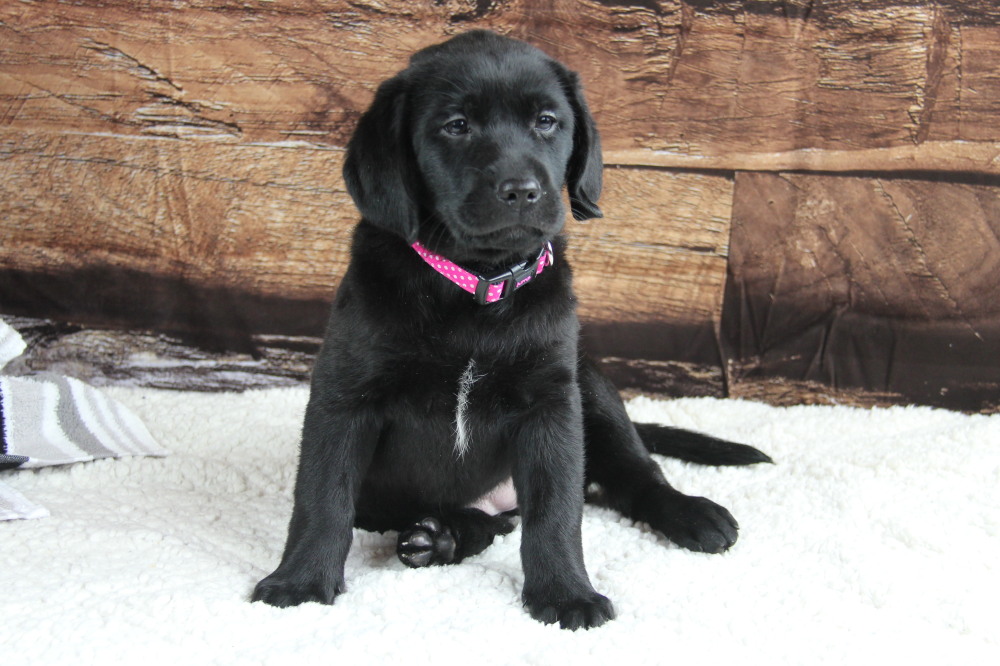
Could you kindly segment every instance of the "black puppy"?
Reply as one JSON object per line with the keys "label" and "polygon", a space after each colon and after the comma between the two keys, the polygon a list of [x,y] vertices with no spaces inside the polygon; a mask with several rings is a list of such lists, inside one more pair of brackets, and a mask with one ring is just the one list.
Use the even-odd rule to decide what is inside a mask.
{"label": "black puppy", "polygon": [[325,340],[314,369],[287,543],[279,568],[257,585],[252,598],[280,607],[311,601],[331,603],[344,588],[344,566],[354,526],[373,531],[400,530],[399,557],[410,566],[456,562],[480,552],[513,525],[509,510],[518,507],[522,523],[523,601],[533,617],[571,629],[598,626],[615,615],[610,600],[594,591],[585,569],[581,543],[581,518],[585,484],[598,484],[608,504],[692,551],[721,552],[736,542],[737,524],[727,510],[706,499],[686,496],[669,486],[648,451],[714,464],[748,464],[769,459],[755,449],[665,427],[631,424],[616,390],[580,352],[570,269],[565,260],[563,185],[576,219],[600,217],[601,161],[599,138],[574,74],[532,46],[487,32],[471,32],[415,54],[406,70],[381,85],[349,144],[343,176],[363,218],[355,230],[350,265],[338,291]]}

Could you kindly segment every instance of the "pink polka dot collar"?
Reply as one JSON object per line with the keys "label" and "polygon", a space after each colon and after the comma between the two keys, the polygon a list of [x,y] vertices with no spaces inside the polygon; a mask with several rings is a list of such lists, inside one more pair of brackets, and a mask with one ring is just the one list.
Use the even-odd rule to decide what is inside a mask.
{"label": "pink polka dot collar", "polygon": [[503,272],[492,277],[487,278],[462,268],[444,257],[428,250],[419,243],[413,243],[412,247],[426,263],[439,273],[464,290],[474,295],[477,302],[481,304],[494,303],[510,296],[517,289],[542,273],[545,267],[553,265],[554,257],[551,243],[547,242],[533,261],[518,264]]}

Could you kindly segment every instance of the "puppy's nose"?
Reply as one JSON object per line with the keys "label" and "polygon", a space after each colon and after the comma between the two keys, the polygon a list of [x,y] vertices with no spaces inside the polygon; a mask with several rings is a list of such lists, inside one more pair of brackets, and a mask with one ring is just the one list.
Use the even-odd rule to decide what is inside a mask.
{"label": "puppy's nose", "polygon": [[498,192],[498,198],[503,202],[513,206],[521,206],[533,204],[541,197],[541,188],[537,180],[533,178],[522,178],[520,179],[509,179],[504,181],[499,185]]}

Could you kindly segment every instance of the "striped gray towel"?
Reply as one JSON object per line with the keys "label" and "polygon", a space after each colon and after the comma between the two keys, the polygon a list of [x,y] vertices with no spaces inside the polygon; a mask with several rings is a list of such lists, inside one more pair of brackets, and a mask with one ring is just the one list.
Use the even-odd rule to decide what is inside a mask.
{"label": "striped gray towel", "polygon": [[[101,458],[141,455],[166,455],[139,419],[129,410],[100,391],[75,379],[47,373],[20,377],[0,376],[0,470],[17,468],[21,469],[89,461]],[[48,512],[0,481],[0,520],[46,516]],[[16,332],[0,320],[0,368],[23,351],[24,346]]]}

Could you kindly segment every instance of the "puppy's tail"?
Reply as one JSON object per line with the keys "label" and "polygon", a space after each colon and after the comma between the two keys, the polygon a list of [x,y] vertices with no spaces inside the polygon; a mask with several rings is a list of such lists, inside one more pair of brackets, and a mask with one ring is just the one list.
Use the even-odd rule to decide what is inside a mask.
{"label": "puppy's tail", "polygon": [[766,454],[751,446],[727,441],[699,433],[657,424],[635,423],[635,427],[643,443],[650,452],[698,464],[717,466],[725,466],[748,465],[760,463],[773,463],[772,459]]}

